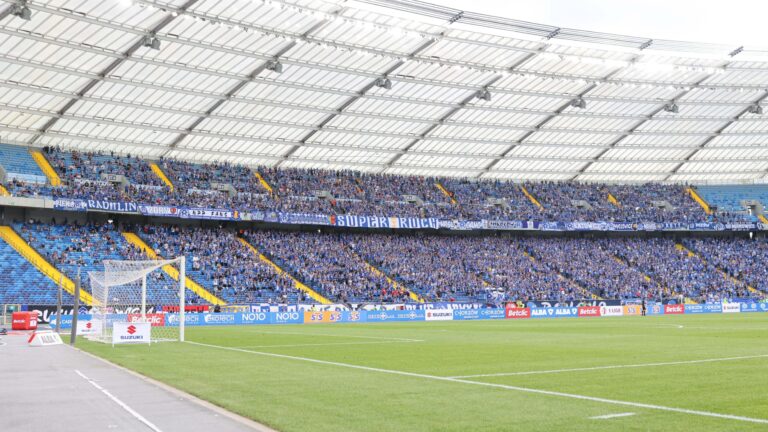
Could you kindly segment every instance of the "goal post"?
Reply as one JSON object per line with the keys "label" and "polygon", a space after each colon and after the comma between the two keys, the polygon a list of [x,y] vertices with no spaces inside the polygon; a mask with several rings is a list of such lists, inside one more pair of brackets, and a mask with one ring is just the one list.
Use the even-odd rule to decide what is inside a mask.
{"label": "goal post", "polygon": [[[89,280],[93,298],[92,323],[98,327],[87,338],[108,343],[112,342],[113,329],[116,322],[139,323],[149,323],[151,327],[150,337],[152,342],[169,341],[184,341],[186,295],[185,290],[185,257],[182,256],[174,259],[162,260],[132,261],[104,260],[104,271],[89,272]],[[176,280],[171,277],[172,272],[179,276]],[[177,273],[172,271],[168,266],[176,268]]]}

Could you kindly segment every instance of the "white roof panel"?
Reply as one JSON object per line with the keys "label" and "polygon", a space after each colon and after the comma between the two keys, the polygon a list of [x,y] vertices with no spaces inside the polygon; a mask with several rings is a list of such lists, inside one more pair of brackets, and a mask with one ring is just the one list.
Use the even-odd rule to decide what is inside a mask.
{"label": "white roof panel", "polygon": [[[354,169],[377,172],[533,180],[636,181],[740,181],[763,178],[768,172],[768,117],[748,112],[768,104],[768,50],[659,40],[554,27],[465,12],[459,17],[450,9],[421,2],[416,10],[391,0],[363,0],[351,4],[324,0],[221,1],[213,0],[115,1],[85,0],[41,0],[30,3],[33,18],[28,22],[7,14],[0,22],[0,128],[4,141],[22,144],[62,145],[68,148],[114,150],[156,158],[162,156],[201,161]],[[156,36],[160,50],[143,45]]]}

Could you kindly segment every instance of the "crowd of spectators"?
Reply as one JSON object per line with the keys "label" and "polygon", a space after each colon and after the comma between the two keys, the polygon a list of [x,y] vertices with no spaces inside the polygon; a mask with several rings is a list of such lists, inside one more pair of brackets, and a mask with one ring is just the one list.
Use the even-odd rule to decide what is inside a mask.
{"label": "crowd of spectators", "polygon": [[[746,284],[741,281],[728,278],[711,262],[706,261],[678,246],[674,240],[663,238],[651,238],[647,239],[631,238],[617,238],[619,239],[602,240],[601,243],[605,249],[610,251],[641,271],[666,288],[666,294],[679,295],[704,301],[734,297],[750,297]],[[707,244],[712,244],[713,240],[705,240]]]}
{"label": "crowd of spectators", "polygon": [[690,238],[684,240],[683,244],[689,249],[701,255],[703,259],[715,266],[730,276],[739,280],[760,291],[750,293],[754,296],[764,296],[768,291],[768,243],[764,238],[756,239],[709,238],[705,239]]}
{"label": "crowd of spectators", "polygon": [[[82,225],[75,223],[54,224],[34,223],[18,223],[13,226],[25,240],[47,260],[70,279],[75,281],[79,270],[81,287],[90,292],[89,271],[104,271],[103,260],[147,260],[145,253],[124,240],[114,225],[110,223],[97,224],[93,223]],[[148,276],[147,302],[154,305],[178,304],[178,283],[161,271],[155,271]],[[203,302],[198,296],[190,292],[186,296],[187,303],[193,304]],[[119,301],[128,302],[132,300],[139,304],[138,295],[131,298],[123,298]]]}
{"label": "crowd of spectators", "polygon": [[[497,180],[477,180],[363,173],[355,171],[264,167],[253,168],[225,163],[198,164],[162,158],[158,163],[174,186],[172,191],[152,171],[148,162],[136,157],[93,153],[67,152],[57,148],[46,148],[46,155],[62,179],[64,186],[56,187],[12,181],[6,186],[13,195],[120,201],[181,206],[237,209],[243,211],[270,211],[325,214],[346,214],[464,219],[563,221],[666,222],[737,222],[754,221],[753,217],[743,212],[721,212],[709,215],[689,196],[686,186],[666,184],[616,185],[564,182],[519,183]],[[104,178],[103,174],[125,175],[127,184]],[[271,185],[271,191],[258,180],[257,172]],[[540,208],[525,195],[524,190],[540,203]],[[318,197],[318,192],[328,192],[328,197]],[[223,185],[217,191],[214,182]],[[609,203],[609,194],[616,199]]]}
{"label": "crowd of spectators", "polygon": [[298,297],[293,281],[288,275],[278,273],[274,268],[258,259],[254,253],[237,239],[234,232],[210,228],[145,225],[135,231],[159,254],[164,257],[187,256],[187,275],[213,293],[231,303],[294,303],[305,298]]}
{"label": "crowd of spectators", "polygon": [[637,268],[625,265],[607,250],[602,240],[563,238],[543,238],[527,237],[520,240],[524,248],[534,257],[548,264],[556,271],[590,292],[600,298],[608,299],[659,298],[661,294],[658,285],[645,279],[643,274]]}
{"label": "crowd of spectators", "polygon": [[498,237],[449,237],[422,235],[375,235],[349,234],[344,237],[352,248],[386,273],[429,300],[436,301],[477,301],[491,303],[502,303],[506,301],[551,300],[561,301],[583,299],[578,287],[552,270],[549,265],[529,258],[520,247],[519,239]]}
{"label": "crowd of spectators", "polygon": [[287,232],[258,230],[246,233],[246,238],[264,253],[269,255],[276,263],[322,295],[331,300],[342,303],[355,303],[368,301],[377,302],[409,302],[408,293],[389,282],[383,275],[377,274],[368,267],[366,261],[359,255],[337,234],[331,234],[304,232]]}
{"label": "crowd of spectators", "polygon": [[[429,301],[502,303],[510,301],[548,300],[562,302],[592,298],[613,299],[663,299],[685,297],[713,303],[735,297],[763,297],[768,289],[768,243],[765,239],[705,238],[685,238],[682,245],[669,238],[616,237],[580,238],[517,236],[450,236],[425,234],[377,234],[258,230],[239,233],[223,228],[183,227],[168,225],[146,225],[129,228],[141,236],[161,257],[187,256],[187,276],[229,303],[292,303],[310,300],[295,285],[294,277],[330,300],[340,303],[409,302],[410,291]],[[14,223],[14,229],[46,259],[73,280],[80,268],[82,286],[88,287],[87,271],[101,271],[103,259],[146,260],[146,252],[128,243],[112,223],[27,223]],[[177,283],[160,270],[149,275],[150,302],[173,304],[177,299]],[[279,272],[238,239],[240,235],[288,273]],[[203,301],[188,291],[188,303]]]}

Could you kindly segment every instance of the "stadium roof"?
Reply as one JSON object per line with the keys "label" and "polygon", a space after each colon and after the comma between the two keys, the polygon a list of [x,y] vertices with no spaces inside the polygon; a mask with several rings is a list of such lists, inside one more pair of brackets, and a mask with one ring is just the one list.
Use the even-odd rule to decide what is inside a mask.
{"label": "stadium roof", "polygon": [[166,0],[31,0],[0,3],[0,141],[40,146],[48,145],[204,161],[359,170],[403,174],[453,175],[486,178],[604,181],[751,181],[768,178],[768,114],[758,114],[768,102],[768,48],[698,44],[558,28],[468,12],[410,0]]}

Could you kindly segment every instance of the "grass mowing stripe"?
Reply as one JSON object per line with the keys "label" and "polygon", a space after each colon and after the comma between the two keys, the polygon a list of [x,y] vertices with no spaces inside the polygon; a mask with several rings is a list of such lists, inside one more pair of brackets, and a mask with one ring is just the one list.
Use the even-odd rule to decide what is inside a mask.
{"label": "grass mowing stripe", "polygon": [[483,374],[454,376],[450,378],[473,378],[490,377],[513,376],[548,374],[571,372],[588,371],[612,369],[651,367],[661,366],[684,365],[702,363],[706,363],[732,361],[761,358],[768,358],[768,354],[758,355],[707,359],[680,361],[650,363],[621,365],[611,365],[590,367],[563,369],[531,371]]}
{"label": "grass mowing stripe", "polygon": [[602,403],[678,413],[762,424],[768,424],[768,419],[755,418],[726,414],[649,404],[608,399],[604,398],[545,390],[469,380],[394,370],[357,365],[288,355],[248,350],[235,347],[230,347],[187,341],[188,344],[255,355],[293,360],[375,372],[426,379],[503,389],[536,394],[583,400]]}

